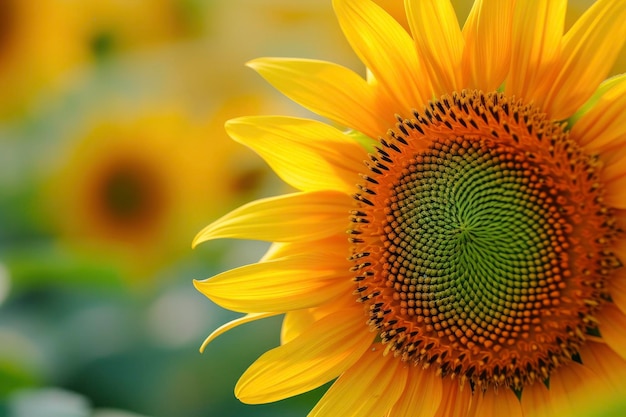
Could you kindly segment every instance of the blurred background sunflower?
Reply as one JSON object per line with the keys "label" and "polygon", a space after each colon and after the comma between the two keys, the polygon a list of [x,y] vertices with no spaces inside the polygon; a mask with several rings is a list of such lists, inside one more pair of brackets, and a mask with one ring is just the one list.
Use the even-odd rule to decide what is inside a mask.
{"label": "blurred background sunflower", "polygon": [[[202,227],[245,201],[284,192],[281,184],[259,158],[227,137],[222,126],[227,119],[250,114],[295,114],[303,112],[244,67],[246,61],[261,56],[306,56],[340,63],[362,73],[363,69],[340,32],[329,0],[95,0],[0,0],[0,325],[0,416],[33,417],[305,416],[322,394],[322,389],[280,403],[248,408],[233,397],[232,388],[241,373],[263,352],[279,343],[280,318],[268,319],[253,328],[241,327],[212,343],[211,353],[222,358],[218,361],[199,355],[198,348],[208,332],[235,316],[209,303],[193,288],[192,281],[241,264],[256,262],[266,248],[258,242],[218,242],[190,251],[191,239]],[[591,0],[572,0],[568,15],[571,23],[587,8]],[[401,0],[378,0],[394,15],[404,16]],[[471,0],[454,0],[461,21],[471,6]],[[626,70],[625,53],[613,73]]]}
{"label": "blurred background sunflower", "polygon": [[[252,414],[234,398],[231,387],[245,365],[279,340],[278,319],[254,330],[257,344],[249,346],[232,337],[218,349],[225,361],[209,361],[197,351],[209,330],[230,317],[230,313],[207,304],[192,286],[192,279],[232,266],[243,258],[257,259],[265,247],[227,243],[191,251],[191,239],[205,224],[247,200],[279,192],[279,184],[261,160],[225,135],[224,121],[245,114],[283,112],[290,103],[275,95],[242,64],[260,54],[296,54],[304,47],[322,59],[338,59],[352,56],[335,23],[330,2],[273,0],[267,2],[212,0],[5,0],[0,2],[0,291],[0,417],[243,416]],[[269,415],[304,415],[313,399],[302,398],[261,411]]]}

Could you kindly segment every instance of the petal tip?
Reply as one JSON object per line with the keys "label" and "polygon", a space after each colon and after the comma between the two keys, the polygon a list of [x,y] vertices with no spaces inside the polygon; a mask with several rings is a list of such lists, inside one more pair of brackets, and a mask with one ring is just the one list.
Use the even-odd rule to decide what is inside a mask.
{"label": "petal tip", "polygon": [[273,58],[261,57],[257,57],[245,62],[244,66],[254,69],[256,72],[260,68],[265,66],[267,60],[269,60]]}
{"label": "petal tip", "polygon": [[201,287],[204,283],[207,280],[200,280],[194,279],[193,282],[194,288],[199,291],[201,292]]}
{"label": "petal tip", "polygon": [[204,242],[209,239],[205,237],[206,233],[205,232],[206,228],[205,228],[194,237],[191,244],[191,248],[194,249],[200,244]]}

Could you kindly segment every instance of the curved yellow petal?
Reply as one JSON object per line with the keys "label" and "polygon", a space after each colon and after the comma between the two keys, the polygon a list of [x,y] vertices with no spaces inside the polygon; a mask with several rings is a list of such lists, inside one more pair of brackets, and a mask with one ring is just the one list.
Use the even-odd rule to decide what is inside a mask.
{"label": "curved yellow petal", "polygon": [[[623,270],[611,277],[608,283],[609,294],[614,304],[626,315],[626,275]],[[613,252],[623,264],[626,263],[626,239],[620,239],[612,249]],[[626,216],[622,211],[621,216],[618,216],[618,225],[623,228],[626,223]],[[623,220],[620,223],[619,220]]]}
{"label": "curved yellow petal", "polygon": [[463,34],[465,42],[465,47],[463,53],[463,68],[469,77],[467,87],[480,89],[484,91],[493,91],[499,88],[508,74],[511,57],[511,29],[515,1],[489,0],[478,0],[474,3],[463,29]]}
{"label": "curved yellow petal", "polygon": [[571,130],[571,136],[576,140],[581,143],[587,152],[599,155],[604,168],[601,172],[602,181],[605,187],[605,202],[610,206],[625,209],[626,202],[626,114],[623,110],[626,106],[626,74],[609,79],[601,85],[593,96],[574,117],[575,121]]}
{"label": "curved yellow petal", "polygon": [[395,125],[394,113],[389,114],[384,110],[393,108],[392,102],[378,94],[363,78],[352,71],[339,65],[323,61],[303,59],[271,58],[254,59],[247,64],[255,70],[276,88],[288,97],[308,109],[320,115],[328,118],[340,124],[357,130],[375,139],[386,134],[387,130]]}
{"label": "curved yellow petal", "polygon": [[333,263],[327,253],[305,253],[295,256],[282,258],[244,266],[227,271],[205,280],[194,280],[194,286],[215,303],[227,309],[247,313],[272,311],[283,312],[307,308],[323,304],[353,288],[352,277],[343,262]]}
{"label": "curved yellow petal", "polygon": [[273,242],[259,261],[262,262],[282,257],[283,256],[280,252],[286,247],[292,243],[290,242]]}
{"label": "curved yellow petal", "polygon": [[607,303],[596,315],[599,322],[599,329],[603,340],[618,354],[623,358],[626,359],[626,314],[620,311],[616,306],[611,303]]}
{"label": "curved yellow petal", "polygon": [[[626,277],[622,274],[614,277],[610,280],[609,286],[611,291],[611,296],[614,303],[625,315],[626,313]],[[619,259],[625,259],[624,257]]]}
{"label": "curved yellow petal", "polygon": [[[309,252],[311,247],[323,248],[324,253],[328,254],[333,263],[337,265],[343,262],[345,266],[337,267],[347,271],[352,266],[348,259],[350,252],[350,247],[347,240],[346,235],[342,233],[341,235],[333,236],[323,240],[300,242],[274,243],[261,260],[266,261],[283,257],[290,257]],[[356,298],[352,296],[353,288],[349,288],[345,294],[338,294],[336,299],[317,307],[286,312],[281,329],[281,344],[286,343],[296,337],[308,328],[308,326],[325,316],[340,309],[347,308],[356,304]]]}
{"label": "curved yellow petal", "polygon": [[521,398],[521,404],[523,415],[526,415],[536,417],[551,417],[558,416],[554,410],[554,404],[551,400],[551,394],[550,392],[543,382],[536,381],[532,385],[524,387]]}
{"label": "curved yellow petal", "polygon": [[272,244],[261,260],[266,261],[284,257],[288,257],[304,253],[311,252],[311,248],[316,248],[317,251],[321,251],[325,253],[330,254],[333,262],[344,261],[346,265],[346,269],[349,269],[351,265],[347,259],[350,255],[351,248],[345,231],[323,239],[312,241],[276,242]]}
{"label": "curved yellow petal", "polygon": [[[610,384],[605,380],[599,377],[596,371],[591,369],[588,365],[580,364],[574,362],[566,365],[553,372],[550,378],[550,391],[552,395],[553,401],[557,402],[557,407],[562,407],[566,410],[568,410],[567,414],[560,415],[575,415],[575,411],[582,404],[588,400],[593,401],[593,395],[591,391],[597,390],[603,392],[611,389]],[[588,389],[593,386],[592,390]]]}
{"label": "curved yellow petal", "polygon": [[193,246],[208,240],[223,238],[234,238],[255,239],[267,241],[290,241],[318,239],[345,231],[349,225],[349,211],[352,206],[351,198],[345,193],[325,191],[288,194],[259,200],[244,205],[227,214],[203,229],[194,239]]}
{"label": "curved yellow petal", "polygon": [[542,417],[565,416],[575,416],[578,408],[587,401],[585,397],[595,390],[602,392],[611,387],[607,383],[599,380],[597,374],[587,366],[574,362],[570,362],[558,368],[552,372],[549,382],[549,389],[541,382],[536,382],[532,385],[524,388],[521,399],[523,415]]}
{"label": "curved yellow petal", "polygon": [[626,6],[623,0],[598,0],[589,8],[567,33],[563,39],[561,56],[562,63],[559,74],[552,83],[545,102],[545,107],[552,118],[561,119],[569,117],[591,96],[598,86],[608,75],[622,47],[626,41]]}
{"label": "curved yellow petal", "polygon": [[614,390],[623,392],[626,388],[623,381],[626,381],[626,360],[615,353],[609,346],[604,343],[587,342],[580,350],[580,354],[583,364],[587,366],[597,375],[609,383]]}
{"label": "curved yellow petal", "polygon": [[454,9],[449,0],[405,0],[405,6],[409,23],[419,57],[424,61],[426,71],[433,85],[433,93],[437,98],[442,94],[462,90],[465,86],[465,78],[463,73],[462,62],[464,40]]}
{"label": "curved yellow petal", "polygon": [[383,356],[384,347],[380,345],[375,345],[365,353],[355,364],[340,376],[307,416],[312,417],[368,417],[384,415],[400,397],[405,387],[408,370],[406,364],[391,355]]}
{"label": "curved yellow petal", "polygon": [[436,375],[434,371],[429,369],[421,369],[411,363],[408,367],[407,380],[405,390],[400,398],[389,412],[387,417],[400,417],[404,416],[421,417],[431,417],[439,407],[442,401],[448,401],[448,398],[442,398],[443,394],[442,385],[442,378]]}
{"label": "curved yellow petal", "polygon": [[471,388],[468,383],[460,390],[458,381],[450,379],[444,379],[442,382],[443,396],[439,407],[433,417],[468,417],[469,408],[473,397]]}
{"label": "curved yellow petal", "polygon": [[[626,315],[626,275],[623,269],[612,276],[608,283],[609,293],[614,304]],[[611,249],[615,255],[623,264],[626,263],[626,239],[619,239],[613,246]],[[622,210],[617,213],[617,225],[623,229],[626,224],[626,212]]]}
{"label": "curved yellow petal", "polygon": [[609,206],[621,209],[626,209],[626,149],[622,146],[614,151],[617,153],[611,159],[602,172],[602,178],[605,188],[604,202]]}
{"label": "curved yellow petal", "polygon": [[206,338],[199,349],[202,354],[209,343],[219,336],[232,329],[240,325],[255,321],[261,319],[268,318],[282,313],[271,313],[266,312],[262,313],[251,313],[226,323],[215,330]]}
{"label": "curved yellow petal", "polygon": [[532,101],[539,105],[543,105],[545,96],[556,76],[560,61],[560,51],[563,32],[567,0],[521,0],[516,2],[513,17],[513,21],[511,61],[509,73],[505,83],[505,94],[514,95],[528,103]]}
{"label": "curved yellow petal", "polygon": [[397,107],[388,111],[409,117],[412,109],[421,109],[430,97],[431,89],[428,77],[424,76],[423,66],[419,63],[412,38],[400,24],[380,7],[369,0],[334,0],[333,4],[341,27],[347,39],[356,53],[389,95],[398,103]]}
{"label": "curved yellow petal", "polygon": [[408,32],[410,30],[407,19],[403,1],[395,0],[374,0],[377,5],[381,7],[399,23],[401,24],[404,29]]}
{"label": "curved yellow petal", "polygon": [[341,310],[314,323],[307,331],[291,341],[264,354],[251,365],[241,377],[235,389],[236,396],[244,403],[253,404],[272,402],[303,393],[316,388],[335,378],[355,363],[371,345],[374,337],[365,323],[364,311],[360,308],[354,308],[347,310]]}
{"label": "curved yellow petal", "polygon": [[307,331],[310,325],[328,315],[340,310],[354,308],[362,309],[362,304],[357,303],[353,291],[340,295],[329,302],[316,307],[300,310],[290,311],[285,314],[281,329],[281,344],[285,344]]}
{"label": "curved yellow petal", "polygon": [[348,193],[354,192],[356,183],[360,181],[358,174],[366,169],[363,162],[367,157],[367,152],[360,144],[347,135],[336,129],[319,121],[288,117],[270,116],[260,116],[256,117],[245,117],[231,120],[226,123],[226,130],[233,139],[249,147],[259,154],[285,182],[303,191],[336,190]]}
{"label": "curved yellow petal", "polygon": [[300,335],[310,327],[316,320],[314,316],[311,312],[312,309],[304,309],[302,310],[291,311],[286,313],[282,323],[280,337],[281,345],[288,343]]}
{"label": "curved yellow petal", "polygon": [[[566,27],[571,27],[596,0],[572,0],[568,2]],[[610,76],[621,74],[626,72],[626,47],[623,47],[620,52],[618,57],[610,72]]]}
{"label": "curved yellow petal", "polygon": [[580,112],[574,116],[575,122],[571,130],[571,136],[581,144],[589,153],[600,153],[606,150],[621,146],[626,140],[626,115],[623,110],[626,105],[626,73],[612,78],[602,83],[593,96]]}
{"label": "curved yellow petal", "polygon": [[519,400],[513,391],[505,387],[496,391],[489,389],[483,393],[479,392],[475,393],[472,399],[469,415],[484,417],[499,417],[503,416],[512,417],[523,417],[522,408]]}

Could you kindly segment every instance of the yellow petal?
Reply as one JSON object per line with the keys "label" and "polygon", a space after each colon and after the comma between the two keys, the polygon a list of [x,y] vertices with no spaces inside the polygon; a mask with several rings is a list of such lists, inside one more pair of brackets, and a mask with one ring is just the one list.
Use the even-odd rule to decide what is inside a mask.
{"label": "yellow petal", "polygon": [[341,295],[327,303],[321,305],[317,307],[300,310],[291,311],[286,313],[281,328],[281,344],[285,344],[307,331],[310,326],[317,321],[339,310],[353,308],[356,306],[362,307],[356,301],[352,290]]}
{"label": "yellow petal", "polygon": [[342,232],[324,239],[312,241],[278,242],[272,244],[262,259],[263,261],[292,256],[308,252],[310,252],[312,247],[333,255],[333,262],[337,262],[337,259],[345,260],[346,269],[350,268],[350,264],[347,259],[350,255],[350,245],[345,232]]}
{"label": "yellow petal", "polygon": [[583,15],[567,33],[563,39],[562,48],[562,62],[560,72],[555,80],[551,83],[551,87],[545,102],[545,108],[553,118],[562,119],[569,117],[591,96],[598,86],[608,75],[622,47],[626,41],[626,6],[623,0],[597,0]]}
{"label": "yellow petal", "polygon": [[583,364],[590,368],[597,375],[609,383],[616,392],[623,392],[625,388],[624,383],[626,380],[626,361],[614,352],[609,346],[604,343],[587,342],[580,350],[580,354]]}
{"label": "yellow petal", "polygon": [[413,369],[409,369],[406,364],[391,355],[383,356],[384,349],[380,344],[375,347],[368,350],[354,365],[341,375],[311,411],[307,417],[335,417],[339,416],[352,417],[365,417],[382,416],[390,409],[400,396],[405,387],[408,371]]}
{"label": "yellow petal", "polygon": [[513,18],[512,46],[510,71],[505,84],[505,91],[507,95],[514,95],[528,103],[532,101],[542,107],[545,96],[556,76],[560,61],[560,44],[562,38],[567,0],[521,0],[516,2]]}
{"label": "yellow petal", "polygon": [[195,238],[193,242],[194,247],[204,241],[221,238],[234,238],[255,239],[267,241],[294,241],[306,239],[312,240],[321,238],[345,231],[349,225],[349,211],[352,206],[351,198],[347,194],[329,191],[295,193],[253,201],[232,211],[203,229]]}
{"label": "yellow petal", "polygon": [[584,107],[583,111],[578,113],[574,116],[576,120],[571,130],[572,137],[580,143],[589,153],[600,153],[606,150],[618,147],[626,142],[626,115],[623,110],[626,105],[626,73],[610,79],[601,84],[594,95]]}
{"label": "yellow petal", "polygon": [[551,396],[557,407],[563,407],[565,413],[559,415],[575,415],[576,410],[585,402],[594,400],[593,391],[604,392],[611,389],[608,381],[600,379],[597,373],[588,366],[575,363],[571,363],[558,369],[551,374],[550,381],[550,388]]}
{"label": "yellow petal", "polygon": [[490,388],[485,393],[478,392],[474,394],[472,401],[469,415],[484,417],[499,417],[503,416],[512,417],[523,417],[522,408],[519,400],[513,391],[504,387],[496,392]]}
{"label": "yellow petal", "polygon": [[472,397],[472,390],[468,383],[460,390],[458,380],[444,379],[442,382],[442,387],[443,391],[442,400],[436,414],[432,417],[468,417],[468,412]]}
{"label": "yellow petal", "polygon": [[395,0],[375,0],[375,3],[384,9],[389,15],[393,16],[396,21],[401,24],[406,31],[410,31],[407,19],[403,1]]}
{"label": "yellow petal", "polygon": [[405,6],[409,23],[418,53],[425,64],[426,71],[433,85],[433,93],[437,98],[442,94],[461,90],[466,86],[462,69],[462,60],[464,41],[454,9],[449,0],[405,0]]}
{"label": "yellow petal", "polygon": [[588,401],[586,397],[590,394],[589,400],[593,401],[591,393],[596,390],[600,392],[611,387],[608,384],[599,380],[597,376],[589,367],[575,362],[572,362],[558,368],[551,373],[548,390],[542,382],[536,382],[532,385],[524,388],[521,399],[523,413],[534,417],[575,416],[578,408]]}
{"label": "yellow petal", "polygon": [[243,324],[270,317],[280,314],[281,313],[270,313],[267,312],[263,313],[251,313],[237,319],[231,321],[221,326],[212,332],[204,341],[199,349],[202,354],[209,343],[219,336],[228,331]]}
{"label": "yellow petal", "polygon": [[465,41],[465,48],[463,54],[463,67],[469,76],[468,87],[480,89],[484,91],[492,91],[498,89],[504,81],[509,70],[511,55],[511,30],[514,6],[514,1],[490,0],[478,0],[474,2],[469,16],[463,28],[463,34]]}
{"label": "yellow petal", "polygon": [[[400,417],[404,416],[419,417],[431,417],[439,407],[442,400],[442,380],[440,376],[436,376],[434,371],[421,369],[417,366],[410,365],[408,370],[407,381],[405,390],[400,398],[389,412],[387,417]],[[442,401],[449,401],[447,398]]]}
{"label": "yellow petal", "polygon": [[[524,387],[521,398],[521,405],[524,415],[535,417],[551,417],[560,416],[554,410],[554,403],[551,399],[551,394],[550,392],[543,382],[535,381],[532,385]],[[563,414],[564,417],[567,414]]]}
{"label": "yellow petal", "polygon": [[322,304],[353,288],[352,278],[343,261],[333,262],[330,254],[322,252],[317,253],[307,253],[244,266],[227,271],[202,281],[194,280],[194,286],[214,302],[224,308],[245,313],[274,311],[283,312],[307,308]]}
{"label": "yellow petal", "polygon": [[626,150],[623,146],[614,150],[615,154],[602,172],[602,178],[605,189],[604,201],[608,206],[621,209],[626,209]]}
{"label": "yellow petal", "polygon": [[602,180],[606,190],[605,201],[609,206],[620,208],[626,208],[626,145],[626,114],[623,110],[626,105],[626,75],[621,75],[608,80],[600,86],[598,90],[581,111],[575,115],[576,120],[571,131],[572,137],[584,146],[587,152],[600,155],[600,160],[605,166],[601,172]]}
{"label": "yellow petal", "polygon": [[[622,263],[626,262],[626,239],[621,238],[616,241],[611,249],[615,254],[622,262]],[[615,210],[615,217],[617,221],[617,224],[623,231],[626,226],[626,210]],[[621,270],[619,276],[626,279],[626,275],[623,270]]]}
{"label": "yellow petal", "polygon": [[[609,290],[609,294],[614,304],[626,315],[626,275],[623,270],[613,275],[608,283]],[[626,262],[626,239],[619,239],[612,249],[613,252],[623,264]],[[626,214],[622,212],[617,216],[618,220],[618,226],[622,228],[626,225]]]}
{"label": "yellow petal", "polygon": [[347,39],[356,53],[389,95],[398,103],[397,107],[388,111],[409,117],[411,109],[421,109],[430,97],[431,87],[416,54],[413,41],[404,28],[392,17],[376,4],[369,1],[351,0],[334,0],[333,4],[340,24]]}
{"label": "yellow petal", "polygon": [[[573,0],[568,3],[566,27],[571,27],[596,0]],[[610,76],[626,73],[626,47],[622,47],[621,51],[610,73]]]}
{"label": "yellow petal", "polygon": [[626,145],[626,115],[623,109],[626,105],[626,74],[617,76],[602,83],[594,95],[573,118],[574,122],[571,132],[572,137],[583,145],[584,149],[590,153],[599,155],[604,168],[601,172],[602,181],[605,188],[605,202],[610,206],[626,209]]}
{"label": "yellow petal", "polygon": [[307,330],[312,324],[316,322],[314,315],[310,313],[312,309],[291,311],[286,313],[281,327],[281,334],[280,338],[282,346],[283,345],[290,342]]}
{"label": "yellow petal", "polygon": [[261,262],[274,259],[279,258],[283,256],[280,252],[282,251],[285,246],[292,244],[289,242],[273,242],[270,246],[266,252],[262,257],[259,262]]}
{"label": "yellow petal", "polygon": [[336,312],[314,323],[307,331],[291,341],[264,354],[247,369],[240,379],[235,389],[236,396],[244,403],[256,404],[276,401],[312,390],[335,378],[357,361],[371,344],[374,337],[366,325],[364,312],[360,306],[356,308]]}
{"label": "yellow petal", "polygon": [[[612,299],[615,305],[626,315],[626,275],[622,272],[621,274],[617,274],[617,276],[612,277],[609,283],[610,293]],[[625,258],[621,257],[622,263]]]}
{"label": "yellow petal", "polygon": [[386,134],[387,130],[396,123],[393,113],[387,114],[384,109],[393,108],[392,102],[388,99],[382,97],[361,77],[347,68],[331,63],[317,60],[274,58],[264,58],[251,61],[247,63],[276,88],[291,99],[317,114],[328,118],[340,124],[357,130],[375,139]]}
{"label": "yellow petal", "polygon": [[596,315],[599,322],[599,329],[603,340],[617,353],[623,358],[626,359],[626,315],[619,310],[613,303],[606,303]]}
{"label": "yellow petal", "polygon": [[351,194],[355,189],[355,185],[359,180],[358,173],[364,171],[365,167],[363,162],[367,157],[367,152],[359,143],[335,128],[318,121],[287,117],[267,116],[247,117],[231,120],[226,125],[226,130],[233,139],[249,147],[258,153],[285,182],[303,191],[336,190]]}

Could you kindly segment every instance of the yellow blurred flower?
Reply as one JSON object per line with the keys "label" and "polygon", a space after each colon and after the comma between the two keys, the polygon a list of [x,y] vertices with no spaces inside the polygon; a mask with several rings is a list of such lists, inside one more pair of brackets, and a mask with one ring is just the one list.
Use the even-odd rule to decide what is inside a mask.
{"label": "yellow blurred flower", "polygon": [[71,39],[62,23],[63,19],[60,9],[56,8],[52,0],[33,1],[11,0],[3,0],[0,4],[0,89],[0,119],[15,115],[22,109],[26,101],[32,97],[37,91],[57,76],[64,70],[68,57],[62,52],[63,46]]}
{"label": "yellow blurred flower", "polygon": [[[224,103],[208,122],[193,120],[179,109],[145,109],[138,112],[110,113],[96,122],[58,162],[58,171],[52,177],[46,193],[54,228],[72,248],[120,265],[127,273],[144,278],[177,257],[188,252],[189,238],[206,217],[232,206],[241,198],[251,193],[262,181],[264,169],[221,133],[224,120],[245,109],[260,109],[259,101],[252,97],[234,97]],[[208,159],[216,159],[218,163],[208,164]]]}
{"label": "yellow blurred flower", "polygon": [[100,59],[115,57],[130,51],[157,45],[189,35],[193,30],[190,14],[186,11],[183,0],[103,0],[93,1],[71,0],[3,0],[0,4],[0,77],[0,119],[19,115],[34,97],[43,91],[51,91],[72,79],[72,71],[82,66],[91,64]]}
{"label": "yellow blurred flower", "polygon": [[234,391],[243,402],[255,404],[275,401],[306,392],[337,378],[309,416],[469,417],[574,415],[580,405],[593,405],[599,392],[617,398],[626,396],[626,275],[621,265],[626,259],[626,111],[626,73],[605,81],[626,40],[626,4],[621,0],[598,0],[564,33],[567,0],[508,1],[476,0],[462,27],[449,0],[405,0],[405,19],[396,19],[371,0],[333,0],[336,14],[348,41],[367,68],[366,79],[340,65],[314,59],[262,58],[247,63],[281,92],[308,109],[345,128],[338,129],[316,120],[275,116],[244,117],[229,121],[226,127],[232,138],[258,152],[281,178],[299,192],[254,201],[232,211],[200,231],[193,244],[224,238],[258,239],[275,243],[261,260],[195,283],[197,289],[222,307],[248,314],[217,329],[205,342],[240,324],[284,313],[281,346],[264,353],[242,376]]}
{"label": "yellow blurred flower", "polygon": [[185,0],[102,0],[85,2],[80,0],[57,0],[58,7],[63,7],[67,20],[67,24],[73,27],[74,42],[69,43],[66,47],[74,49],[73,53],[79,62],[88,62],[96,58],[106,58],[110,55],[120,55],[132,50],[164,44],[190,34],[194,29],[189,17],[185,8]]}

